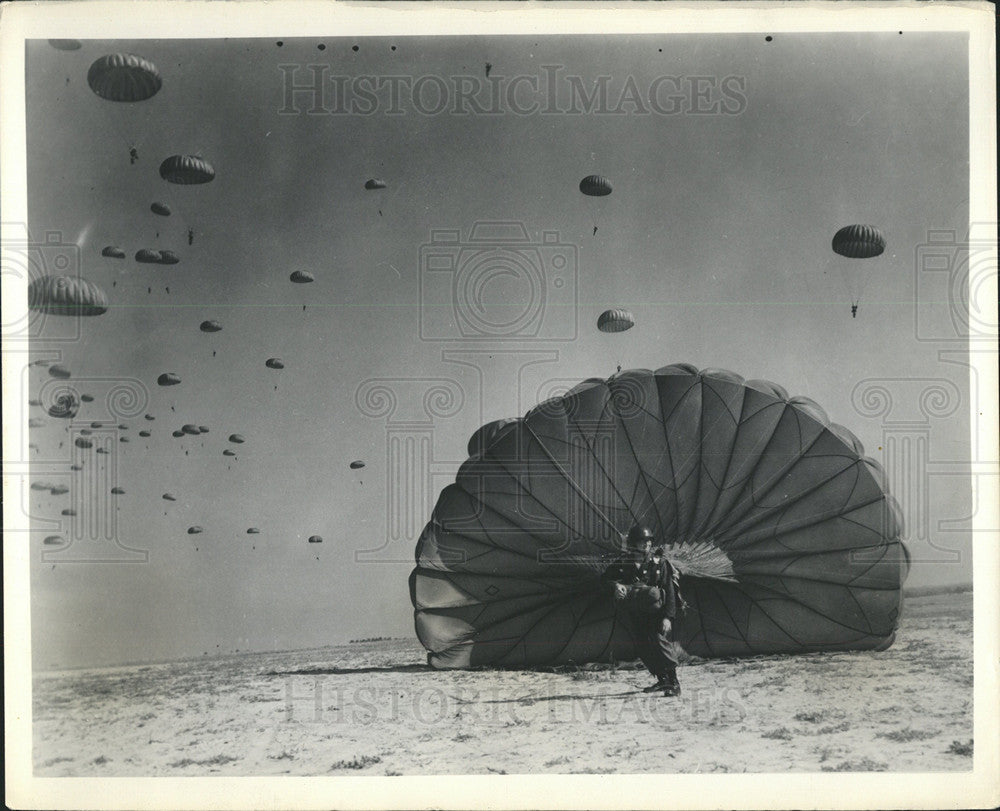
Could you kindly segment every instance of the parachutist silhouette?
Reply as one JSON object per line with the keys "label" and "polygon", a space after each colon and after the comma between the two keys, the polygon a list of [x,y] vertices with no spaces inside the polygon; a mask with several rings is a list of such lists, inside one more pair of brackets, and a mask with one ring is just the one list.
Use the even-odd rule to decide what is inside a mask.
{"label": "parachutist silhouette", "polygon": [[488,62],[485,65],[485,75],[488,79],[490,72],[492,68],[492,63]]}
{"label": "parachutist silhouette", "polygon": [[381,210],[378,210],[378,212],[379,216],[383,216],[383,214]]}
{"label": "parachutist silhouette", "polygon": [[134,165],[138,159],[138,153],[136,147],[131,147],[129,150],[130,161],[130,165]]}
{"label": "parachutist silhouette", "polygon": [[212,358],[216,357],[216,351],[213,350],[212,356],[214,357]]}
{"label": "parachutist silhouette", "polygon": [[175,409],[173,405],[171,405],[171,411],[175,411]]}
{"label": "parachutist silhouette", "polygon": [[617,365],[617,368],[616,373],[620,373],[621,371],[621,365]]}
{"label": "parachutist silhouette", "polygon": [[159,232],[157,231],[155,236],[156,236],[157,240],[159,237]]}
{"label": "parachutist silhouette", "polygon": [[117,280],[113,281],[113,287],[116,287],[117,282],[115,281]]}
{"label": "parachutist silhouette", "polygon": [[305,311],[306,311],[306,305],[303,305],[302,310]]}
{"label": "parachutist silhouette", "polygon": [[147,294],[151,294],[151,287],[148,287],[147,290]]}
{"label": "parachutist silhouette", "polygon": [[852,318],[856,318],[856,314],[858,309],[858,304],[852,304],[851,309],[852,314]]}
{"label": "parachutist silhouette", "polygon": [[596,235],[597,231],[598,231],[598,227],[595,225],[593,228],[593,234],[591,235]]}
{"label": "parachutist silhouette", "polygon": [[166,293],[169,294],[169,287],[165,287]]}
{"label": "parachutist silhouette", "polygon": [[194,233],[193,229],[189,229],[188,232],[188,244],[191,245],[193,244]]}

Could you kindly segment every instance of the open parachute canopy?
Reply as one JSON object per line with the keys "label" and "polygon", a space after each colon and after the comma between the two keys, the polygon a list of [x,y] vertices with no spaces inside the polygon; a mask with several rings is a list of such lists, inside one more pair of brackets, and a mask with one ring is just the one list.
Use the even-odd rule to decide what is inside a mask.
{"label": "open parachute canopy", "polygon": [[612,194],[612,186],[609,180],[605,177],[598,175],[589,175],[581,180],[579,186],[580,191],[585,195],[590,196],[606,196]]}
{"label": "open parachute canopy", "polygon": [[109,258],[124,259],[126,255],[124,250],[120,247],[112,245],[107,245],[102,250],[102,256]]}
{"label": "open parachute canopy", "polygon": [[469,443],[482,451],[462,464],[454,483],[444,489],[416,547],[416,567],[409,580],[417,633],[434,667],[524,666],[634,659],[637,654],[633,626],[610,597],[601,578],[610,565],[630,559],[624,539],[637,527],[651,530],[681,574],[681,590],[690,607],[675,623],[675,639],[690,654],[706,657],[886,648],[895,638],[909,558],[903,545],[901,512],[887,490],[884,472],[848,430],[830,422],[818,404],[763,381],[747,381],[734,373],[675,364],[655,371],[631,370],[607,380],[590,379]]}
{"label": "open parachute canopy", "polygon": [[150,210],[155,214],[162,216],[171,216],[172,212],[171,208],[167,204],[160,202],[153,202],[150,206]]}
{"label": "open parachute canopy", "polygon": [[212,181],[215,176],[215,170],[209,162],[197,156],[190,156],[174,155],[164,160],[159,167],[160,177],[170,183],[184,185],[203,184]]}
{"label": "open parachute canopy", "polygon": [[80,277],[70,276],[45,276],[31,281],[28,290],[28,309],[55,315],[76,316],[95,316],[104,314],[108,308],[108,296],[99,286]]}
{"label": "open parachute canopy", "polygon": [[365,190],[377,190],[384,189],[388,186],[384,180],[376,178],[371,178],[366,181],[364,186]]}
{"label": "open parachute canopy", "polygon": [[631,312],[623,309],[611,309],[602,313],[599,317],[597,323],[598,329],[603,332],[610,333],[614,333],[626,331],[632,328],[635,323],[634,317]]}
{"label": "open parachute canopy", "polygon": [[135,255],[136,262],[151,264],[157,264],[161,262],[161,254],[159,251],[144,248],[137,251]]}
{"label": "open parachute canopy", "polygon": [[886,243],[883,235],[877,227],[869,225],[850,225],[838,230],[832,239],[832,248],[835,253],[850,258],[872,258],[881,255],[885,249]]}
{"label": "open parachute canopy", "polygon": [[92,63],[88,72],[87,81],[92,91],[98,96],[107,100],[119,102],[135,102],[145,100],[155,95],[162,86],[162,80],[158,70],[154,64],[143,58],[132,54],[117,53],[104,56]]}
{"label": "open parachute canopy", "polygon": [[58,50],[67,51],[73,51],[78,50],[82,47],[82,43],[78,40],[72,39],[49,39],[48,42],[50,46]]}

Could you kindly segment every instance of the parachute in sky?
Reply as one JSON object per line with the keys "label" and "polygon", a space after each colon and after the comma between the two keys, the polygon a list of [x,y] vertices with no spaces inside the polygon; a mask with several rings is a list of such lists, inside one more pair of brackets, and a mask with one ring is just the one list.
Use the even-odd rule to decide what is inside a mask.
{"label": "parachute in sky", "polygon": [[89,429],[83,428],[85,429],[80,429],[79,432],[81,435],[88,436],[92,434],[92,431]]}
{"label": "parachute in sky", "polygon": [[215,176],[215,170],[209,162],[198,156],[190,156],[174,155],[164,160],[159,167],[159,171],[161,178],[171,183],[183,185],[203,184],[212,181]]}
{"label": "parachute in sky", "polygon": [[323,541],[322,537],[317,535],[309,536],[308,543],[313,544],[322,543]]}
{"label": "parachute in sky", "polygon": [[894,641],[908,565],[899,507],[888,493],[885,474],[847,429],[830,422],[818,404],[763,381],[748,381],[733,373],[678,364],[655,371],[629,370],[608,380],[587,379],[565,395],[541,403],[460,468],[455,482],[444,489],[418,543],[410,587],[417,633],[435,667],[525,666],[635,659],[634,628],[600,581],[609,564],[627,560],[623,542],[632,528],[647,527],[665,544],[666,555],[681,573],[681,589],[691,608],[675,621],[675,640],[690,654],[707,657],[886,648]]}
{"label": "parachute in sky", "polygon": [[80,398],[82,402],[87,403],[93,402],[94,398],[92,395],[84,393],[86,394],[82,394]]}
{"label": "parachute in sky", "polygon": [[314,282],[313,275],[305,271],[297,270],[291,274],[289,278],[291,282],[301,284]]}
{"label": "parachute in sky", "polygon": [[83,465],[81,464],[75,463],[70,465],[70,469],[73,471],[82,471],[83,469]]}
{"label": "parachute in sky", "polygon": [[487,423],[479,428],[470,438],[467,444],[467,451],[469,456],[474,457],[485,451],[502,432],[510,426],[518,422],[515,418],[504,418]]}
{"label": "parachute in sky", "polygon": [[99,447],[96,449],[96,453],[99,454],[105,455],[109,454],[109,452],[107,448],[103,447]]}
{"label": "parachute in sky", "polygon": [[127,436],[121,436],[119,439],[120,443],[129,443],[130,441],[129,437]]}
{"label": "parachute in sky", "polygon": [[108,296],[99,286],[80,277],[68,276],[45,276],[31,281],[28,290],[28,309],[55,315],[76,316],[97,316],[105,313],[108,308]]}
{"label": "parachute in sky", "polygon": [[136,102],[146,100],[156,94],[162,86],[162,80],[158,70],[154,64],[143,58],[132,54],[117,53],[104,56],[92,63],[88,72],[87,81],[92,91],[101,98],[111,101],[122,102]]}
{"label": "parachute in sky", "polygon": [[49,408],[47,412],[51,417],[62,419],[70,419],[76,416],[80,407],[80,402],[73,392],[65,392],[60,394],[56,397],[54,402]]}
{"label": "parachute in sky", "polygon": [[181,381],[180,377],[174,373],[162,373],[157,380],[158,386],[170,386],[179,384]]}
{"label": "parachute in sky", "polygon": [[76,516],[77,514],[74,508],[65,508],[61,511],[61,515],[66,516]]}
{"label": "parachute in sky", "polygon": [[596,325],[601,332],[610,333],[616,333],[626,331],[632,328],[635,322],[632,313],[623,309],[610,309],[600,314]]}
{"label": "parachute in sky", "polygon": [[171,265],[178,264],[180,261],[179,257],[172,251],[165,249],[159,250],[159,256],[158,263],[164,265]]}
{"label": "parachute in sky", "polygon": [[249,534],[260,534],[260,530],[255,527],[251,527],[247,529],[246,533]]}
{"label": "parachute in sky", "polygon": [[167,204],[160,202],[153,202],[150,207],[150,210],[155,214],[162,216],[171,216],[172,212],[170,208]]}
{"label": "parachute in sky", "polygon": [[[861,259],[872,259],[879,256],[884,252],[886,245],[885,237],[877,227],[870,225],[849,225],[838,230],[832,239],[832,248],[835,253],[850,260]],[[852,303],[852,315],[856,315],[857,307],[865,290],[870,272],[867,263],[839,262],[838,266]]]}
{"label": "parachute in sky", "polygon": [[48,42],[50,46],[58,50],[65,51],[73,51],[78,50],[82,47],[82,43],[78,40],[72,39],[49,39]]}
{"label": "parachute in sky", "polygon": [[135,258],[136,262],[151,264],[159,264],[161,261],[161,255],[159,251],[144,248],[137,251]]}
{"label": "parachute in sky", "polygon": [[188,534],[199,534],[203,532],[203,527],[195,525],[191,527],[187,530]]}
{"label": "parachute in sky", "polygon": [[64,485],[54,485],[50,490],[51,495],[55,496],[64,495],[69,492],[69,488]]}
{"label": "parachute in sky", "polygon": [[365,190],[376,190],[384,189],[388,186],[385,181],[377,178],[371,178],[366,181],[364,185]]}
{"label": "parachute in sky", "polygon": [[176,497],[173,494],[169,493],[164,493],[162,497],[163,500],[172,501],[176,501]]}
{"label": "parachute in sky", "polygon": [[54,536],[47,536],[43,541],[43,545],[52,546],[59,546],[65,544],[65,540],[60,536]]}
{"label": "parachute in sky", "polygon": [[229,436],[228,440],[233,443],[240,444],[245,443],[245,439],[241,434],[235,433]]}
{"label": "parachute in sky", "polygon": [[109,258],[123,259],[127,256],[125,252],[121,247],[111,245],[105,246],[102,251],[102,256]]}
{"label": "parachute in sky", "polygon": [[278,358],[269,358],[265,363],[266,367],[272,369],[279,370],[284,369],[284,365],[282,361]]}
{"label": "parachute in sky", "polygon": [[365,466],[365,462],[360,460],[356,460],[351,462],[349,466],[351,470],[363,469]]}
{"label": "parachute in sky", "polygon": [[199,435],[200,433],[198,426],[191,424],[184,424],[181,429],[184,434],[193,435]]}
{"label": "parachute in sky", "polygon": [[233,457],[236,456],[236,453],[230,449],[224,449],[222,453],[225,456]]}
{"label": "parachute in sky", "polygon": [[48,369],[50,376],[59,379],[67,379],[71,377],[71,373],[69,369],[62,365],[58,364],[54,364]]}
{"label": "parachute in sky", "polygon": [[75,438],[75,446],[82,449],[89,449],[93,447],[93,444],[91,440],[81,437]]}
{"label": "parachute in sky", "polygon": [[139,436],[145,438],[147,438],[151,436],[151,432],[147,430],[143,430],[139,431]]}
{"label": "parachute in sky", "polygon": [[207,426],[201,425],[202,426],[198,426],[199,433],[204,434],[209,433],[209,429]]}
{"label": "parachute in sky", "polygon": [[199,328],[202,332],[211,333],[217,332],[222,330],[222,326],[217,321],[211,320],[206,320],[201,323]]}
{"label": "parachute in sky", "polygon": [[609,180],[605,177],[598,175],[589,175],[581,180],[579,186],[580,191],[585,195],[598,197],[610,195],[612,192],[612,186]]}
{"label": "parachute in sky", "polygon": [[175,438],[180,438],[184,436],[185,436],[185,432],[179,429],[172,432],[172,436]]}
{"label": "parachute in sky", "polygon": [[92,429],[99,429],[103,427],[104,423],[103,423],[99,421],[93,421],[89,424]]}
{"label": "parachute in sky", "polygon": [[119,487],[114,487],[111,489],[111,493],[115,495],[120,495],[125,494],[125,490],[123,488]]}

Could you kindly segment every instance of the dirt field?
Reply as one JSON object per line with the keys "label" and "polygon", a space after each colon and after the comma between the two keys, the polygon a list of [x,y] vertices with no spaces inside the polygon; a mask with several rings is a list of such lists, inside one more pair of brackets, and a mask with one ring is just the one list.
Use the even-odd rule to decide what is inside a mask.
{"label": "dirt field", "polygon": [[684,695],[673,700],[638,692],[651,680],[636,667],[565,669],[558,672],[437,672],[424,667],[424,652],[414,640],[366,643],[306,651],[234,656],[201,661],[37,674],[34,680],[34,760],[36,776],[123,776],[409,774],[865,771],[964,771],[972,768],[972,596],[969,592],[910,598],[896,644],[884,653],[849,653],[690,662],[680,671]]}

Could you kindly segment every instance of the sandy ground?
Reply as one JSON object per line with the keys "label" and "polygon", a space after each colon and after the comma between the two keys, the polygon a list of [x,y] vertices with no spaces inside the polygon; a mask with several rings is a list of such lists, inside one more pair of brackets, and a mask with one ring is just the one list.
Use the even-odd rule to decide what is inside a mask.
{"label": "sandy ground", "polygon": [[34,683],[34,763],[36,776],[123,776],[409,774],[868,771],[963,771],[972,769],[972,595],[964,593],[910,598],[896,644],[884,653],[849,653],[690,662],[680,670],[683,696],[670,699],[638,692],[651,680],[637,667],[565,668],[557,672],[437,672],[424,667],[424,652],[414,640],[367,643],[305,651],[243,655],[186,662],[35,674]]}

